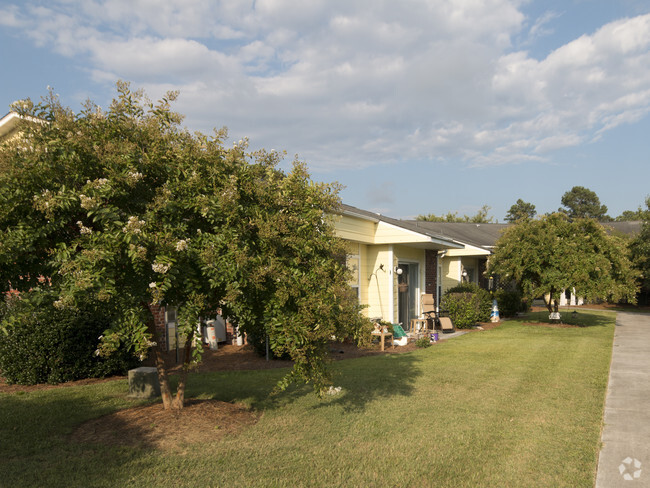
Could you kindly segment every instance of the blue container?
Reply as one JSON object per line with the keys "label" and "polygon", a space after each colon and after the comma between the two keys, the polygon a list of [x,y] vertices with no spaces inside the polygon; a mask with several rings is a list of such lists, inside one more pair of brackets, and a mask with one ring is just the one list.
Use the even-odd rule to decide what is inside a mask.
{"label": "blue container", "polygon": [[433,333],[432,332],[430,336],[432,341],[437,342],[439,338],[439,336],[437,332]]}

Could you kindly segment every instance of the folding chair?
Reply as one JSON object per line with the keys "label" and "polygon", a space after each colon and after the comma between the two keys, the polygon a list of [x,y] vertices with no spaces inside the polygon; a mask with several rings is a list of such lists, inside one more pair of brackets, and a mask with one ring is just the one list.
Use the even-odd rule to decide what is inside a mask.
{"label": "folding chair", "polygon": [[449,317],[441,317],[439,313],[436,311],[435,304],[435,299],[433,294],[422,294],[422,307],[421,309],[423,314],[428,320],[432,320],[434,325],[433,329],[435,329],[435,324],[439,325],[441,330],[446,331],[453,331],[454,329],[453,323]]}

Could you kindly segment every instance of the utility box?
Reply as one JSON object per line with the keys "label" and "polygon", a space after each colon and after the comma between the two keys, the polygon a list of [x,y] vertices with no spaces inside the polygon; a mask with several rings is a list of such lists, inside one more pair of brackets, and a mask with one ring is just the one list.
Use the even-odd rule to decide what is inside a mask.
{"label": "utility box", "polygon": [[161,396],[160,384],[158,380],[157,367],[139,367],[128,371],[129,389],[129,396],[135,398],[151,398]]}

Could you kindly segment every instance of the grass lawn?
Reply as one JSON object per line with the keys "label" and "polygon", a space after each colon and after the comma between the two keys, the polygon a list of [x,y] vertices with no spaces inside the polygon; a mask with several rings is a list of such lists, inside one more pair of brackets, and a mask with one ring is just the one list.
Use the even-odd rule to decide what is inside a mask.
{"label": "grass lawn", "polygon": [[68,435],[83,421],[137,404],[125,398],[127,383],[123,381],[0,396],[0,486],[15,487],[131,487],[255,487],[348,486],[525,487],[592,487],[594,482],[615,319],[614,313],[580,313],[572,318],[589,326],[577,328],[553,328],[510,321],[493,330],[471,333],[412,353],[354,359],[333,363],[342,394],[320,400],[304,386],[269,399],[268,394],[284,370],[207,373],[190,376],[189,396],[245,403],[263,412],[259,422],[238,435],[211,444],[189,445],[179,456],[148,449],[71,443]]}

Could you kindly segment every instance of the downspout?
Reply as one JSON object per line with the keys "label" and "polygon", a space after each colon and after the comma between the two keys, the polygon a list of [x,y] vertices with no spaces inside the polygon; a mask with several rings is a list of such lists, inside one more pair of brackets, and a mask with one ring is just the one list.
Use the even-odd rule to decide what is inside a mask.
{"label": "downspout", "polygon": [[444,251],[439,251],[437,255],[436,266],[436,312],[440,312],[440,301],[442,298],[442,280],[444,269],[443,262],[443,258],[447,255],[447,250],[442,250]]}
{"label": "downspout", "polygon": [[394,284],[394,277],[393,273],[394,269],[394,250],[393,245],[389,245],[388,253],[389,267],[388,271],[389,275],[388,284],[389,308],[389,320],[391,323],[395,322],[395,307]]}

